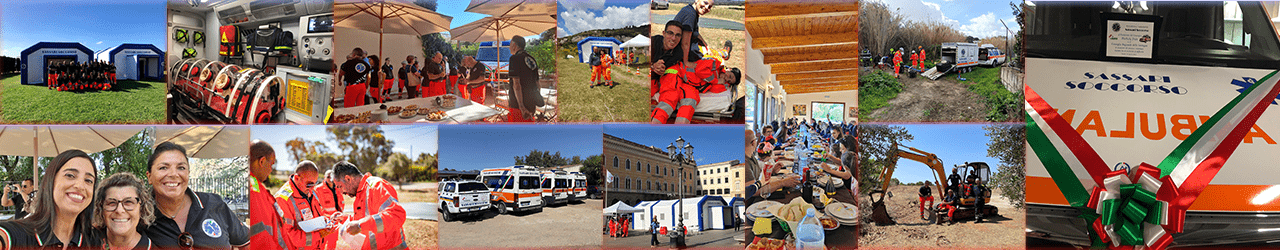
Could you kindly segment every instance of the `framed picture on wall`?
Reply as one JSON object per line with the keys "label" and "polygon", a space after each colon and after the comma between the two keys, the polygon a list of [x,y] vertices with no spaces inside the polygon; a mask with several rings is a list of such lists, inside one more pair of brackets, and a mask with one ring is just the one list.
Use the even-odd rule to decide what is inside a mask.
{"label": "framed picture on wall", "polygon": [[848,110],[848,117],[851,118],[857,118],[858,111],[858,107],[849,107]]}
{"label": "framed picture on wall", "polygon": [[841,102],[811,102],[812,107],[811,118],[817,121],[822,121],[834,123],[840,123],[844,122],[845,103]]}
{"label": "framed picture on wall", "polygon": [[807,105],[793,105],[793,108],[794,116],[807,116]]}

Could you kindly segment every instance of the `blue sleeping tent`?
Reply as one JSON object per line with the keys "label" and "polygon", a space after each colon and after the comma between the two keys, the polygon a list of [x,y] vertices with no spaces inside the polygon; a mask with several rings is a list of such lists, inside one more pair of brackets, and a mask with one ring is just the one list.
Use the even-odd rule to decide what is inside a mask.
{"label": "blue sleeping tent", "polygon": [[65,61],[86,62],[92,60],[93,53],[90,49],[79,43],[71,42],[40,42],[22,51],[19,58],[20,62],[20,79],[22,84],[29,85],[45,85],[48,67],[51,62]]}
{"label": "blue sleeping tent", "polygon": [[609,48],[609,53],[614,53],[620,46],[622,42],[614,38],[608,37],[587,37],[578,42],[577,46],[578,50],[578,58],[581,63],[587,63],[591,55],[591,52],[594,48],[605,47]]}
{"label": "blue sleeping tent", "polygon": [[159,80],[164,78],[164,67],[163,58],[165,53],[153,45],[147,44],[126,44],[128,43],[98,51],[95,55],[95,60],[108,62],[116,66],[116,76],[117,80]]}

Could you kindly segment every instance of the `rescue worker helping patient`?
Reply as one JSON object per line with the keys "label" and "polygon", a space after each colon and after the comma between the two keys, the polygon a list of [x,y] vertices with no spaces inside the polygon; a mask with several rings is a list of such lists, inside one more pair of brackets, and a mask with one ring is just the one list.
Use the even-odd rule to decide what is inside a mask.
{"label": "rescue worker helping patient", "polygon": [[[735,87],[741,80],[741,71],[736,68],[727,69],[723,66],[725,58],[714,56],[705,56],[693,61],[683,61],[667,67],[662,73],[658,80],[657,103],[651,114],[651,123],[665,123],[674,116],[674,123],[681,124],[686,124],[690,123],[702,93],[721,93]],[[667,24],[663,39],[679,39],[688,27],[674,21]],[[677,50],[677,54],[685,50]],[[686,43],[680,46],[688,46]]]}

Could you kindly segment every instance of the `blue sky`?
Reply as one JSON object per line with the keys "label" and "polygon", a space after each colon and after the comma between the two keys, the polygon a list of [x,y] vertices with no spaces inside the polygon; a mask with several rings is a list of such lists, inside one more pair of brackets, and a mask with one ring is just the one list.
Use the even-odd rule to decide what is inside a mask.
{"label": "blue sky", "polygon": [[698,164],[705,164],[736,160],[742,161],[744,150],[744,127],[740,125],[661,125],[657,126],[644,124],[621,124],[617,125],[604,125],[604,132],[611,135],[644,145],[654,146],[664,149],[676,141],[677,137],[681,137],[694,146],[694,157]]}
{"label": "blue sky", "polygon": [[[327,140],[327,133],[324,126],[316,125],[256,125],[251,127],[251,138],[263,140],[271,144],[276,151],[277,163],[275,168],[279,170],[292,170],[296,164],[288,155],[287,150],[284,146],[287,141],[296,138],[302,138],[309,141],[324,141],[331,151],[341,154],[343,152],[339,150],[336,143]],[[412,159],[420,153],[437,153],[438,137],[437,133],[438,125],[386,125],[380,126],[388,138],[395,142],[394,151],[406,154]]]}
{"label": "blue sky", "polygon": [[41,41],[56,42],[79,42],[95,52],[124,43],[152,44],[163,50],[165,46],[165,16],[166,6],[163,1],[124,0],[120,1],[65,0],[51,1],[28,0],[5,0],[0,6],[3,20],[0,24],[0,36],[3,40],[0,44],[0,54],[11,57],[18,57],[23,50]]}
{"label": "blue sky", "polygon": [[[464,11],[471,1],[465,0],[437,0],[437,12],[444,15],[452,17],[450,25],[449,24],[450,29],[465,25],[489,16],[490,15],[467,12]],[[526,36],[526,39],[538,39],[541,35],[533,35],[531,36]]]}
{"label": "blue sky", "polygon": [[1019,29],[1009,4],[1012,1],[970,0],[869,0],[886,3],[892,9],[897,9],[910,20],[917,21],[926,21],[933,20],[950,25],[965,34],[981,38],[996,36],[1004,36],[1007,32],[998,20],[1003,20],[1015,34]]}
{"label": "blue sky", "polygon": [[[950,174],[950,170],[954,165],[966,162],[986,162],[995,172],[999,163],[997,159],[988,157],[986,152],[988,147],[989,138],[985,135],[986,131],[982,128],[984,124],[911,124],[907,125],[896,124],[892,125],[905,127],[915,139],[902,145],[909,146],[931,153],[936,154],[943,163],[946,169],[945,174]],[[905,183],[924,181],[934,181],[932,170],[923,164],[912,160],[900,159],[893,177]]]}
{"label": "blue sky", "polygon": [[558,36],[563,37],[585,31],[599,29],[607,29],[622,28],[628,26],[646,25],[649,21],[649,0],[558,0],[558,27],[557,32]]}
{"label": "blue sky", "polygon": [[505,167],[513,165],[515,156],[526,156],[532,150],[559,152],[562,157],[569,158],[580,156],[584,159],[589,156],[602,154],[602,140],[601,125],[487,125],[469,124],[467,125],[443,125],[440,130],[440,148],[439,169],[479,170],[486,168]]}

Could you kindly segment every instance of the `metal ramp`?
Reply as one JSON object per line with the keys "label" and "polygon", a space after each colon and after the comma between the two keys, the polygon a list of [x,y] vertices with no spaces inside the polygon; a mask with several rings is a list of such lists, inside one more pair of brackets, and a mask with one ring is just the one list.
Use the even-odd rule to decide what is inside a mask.
{"label": "metal ramp", "polygon": [[947,73],[948,72],[939,72],[936,67],[934,67],[920,74],[930,79],[931,80],[936,80]]}

